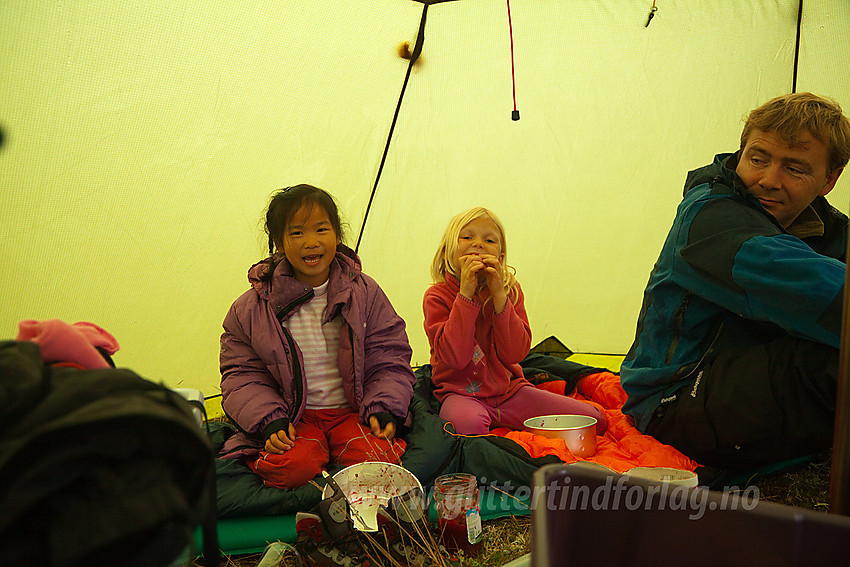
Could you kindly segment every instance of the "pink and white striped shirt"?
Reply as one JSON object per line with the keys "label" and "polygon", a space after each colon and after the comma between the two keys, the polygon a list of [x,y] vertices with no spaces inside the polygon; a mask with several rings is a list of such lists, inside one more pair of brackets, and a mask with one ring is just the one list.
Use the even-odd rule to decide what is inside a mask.
{"label": "pink and white striped shirt", "polygon": [[314,289],[314,297],[283,323],[290,332],[302,353],[306,388],[306,408],[311,409],[320,409],[349,407],[343,388],[342,379],[339,370],[337,360],[342,322],[342,318],[338,315],[329,322],[323,325],[322,320],[327,304],[327,295],[328,281]]}

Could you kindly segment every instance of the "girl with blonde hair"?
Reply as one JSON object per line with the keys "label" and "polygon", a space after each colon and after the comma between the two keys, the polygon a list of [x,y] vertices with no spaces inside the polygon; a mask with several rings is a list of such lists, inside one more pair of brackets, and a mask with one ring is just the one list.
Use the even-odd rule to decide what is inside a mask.
{"label": "girl with blonde hair", "polygon": [[440,416],[454,425],[456,432],[463,434],[487,434],[492,426],[504,426],[519,429],[529,417],[554,414],[581,414],[597,418],[597,432],[602,435],[608,426],[603,413],[594,405],[536,388],[525,379],[519,363],[528,355],[531,344],[530,326],[524,307],[524,295],[511,267],[506,264],[506,240],[504,226],[494,213],[484,207],[475,207],[457,215],[450,221],[430,268],[434,284],[427,289],[423,303],[425,326],[431,349],[432,380],[435,394],[441,403]]}

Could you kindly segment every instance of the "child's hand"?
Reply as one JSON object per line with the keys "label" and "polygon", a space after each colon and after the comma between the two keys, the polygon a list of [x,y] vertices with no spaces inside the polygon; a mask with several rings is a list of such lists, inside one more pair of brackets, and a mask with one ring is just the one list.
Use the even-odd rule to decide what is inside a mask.
{"label": "child's hand", "polygon": [[504,279],[503,268],[498,258],[492,255],[484,255],[481,257],[484,265],[482,269],[486,286],[489,289],[491,298],[493,299],[495,312],[500,313],[506,305],[507,297],[504,287]]}
{"label": "child's hand", "polygon": [[474,299],[477,293],[480,284],[478,276],[483,275],[482,271],[485,265],[480,254],[467,254],[459,258],[460,266],[460,293],[470,300]]}
{"label": "child's hand", "polygon": [[270,453],[281,454],[291,449],[294,445],[296,437],[295,427],[290,423],[287,432],[282,429],[270,435],[265,444],[265,451]]}
{"label": "child's hand", "polygon": [[369,416],[369,422],[371,430],[371,434],[377,437],[391,442],[394,437],[396,429],[395,423],[391,420],[381,429],[379,418],[375,415]]}

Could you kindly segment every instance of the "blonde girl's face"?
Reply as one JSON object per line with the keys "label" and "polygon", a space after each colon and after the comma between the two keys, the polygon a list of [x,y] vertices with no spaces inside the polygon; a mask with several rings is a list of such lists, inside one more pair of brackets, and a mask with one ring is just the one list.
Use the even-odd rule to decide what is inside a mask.
{"label": "blonde girl's face", "polygon": [[498,227],[493,221],[483,216],[472,220],[463,227],[458,235],[457,250],[453,263],[457,266],[461,265],[460,258],[467,255],[475,255],[482,256],[487,255],[495,257],[500,263],[503,259],[502,242]]}

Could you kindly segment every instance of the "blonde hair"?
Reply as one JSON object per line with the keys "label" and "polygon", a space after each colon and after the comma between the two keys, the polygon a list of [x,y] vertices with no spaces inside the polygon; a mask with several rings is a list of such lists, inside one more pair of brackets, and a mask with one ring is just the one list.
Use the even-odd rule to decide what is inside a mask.
{"label": "blonde hair", "polygon": [[741,135],[741,150],[745,147],[753,130],[775,133],[782,140],[792,146],[796,145],[800,136],[807,130],[828,147],[828,167],[827,174],[846,165],[850,159],[850,120],[843,115],[841,107],[833,100],[806,92],[778,96],[752,111],[749,115]]}
{"label": "blonde hair", "polygon": [[475,219],[483,217],[493,222],[497,228],[501,242],[501,251],[502,257],[500,261],[503,267],[503,282],[504,288],[511,300],[515,300],[518,294],[516,287],[515,269],[506,263],[507,254],[506,239],[504,226],[497,216],[491,211],[483,207],[474,207],[458,214],[451,219],[438,247],[431,266],[431,274],[434,284],[446,281],[445,273],[450,273],[459,280],[460,276],[459,266],[454,265],[458,249],[458,240],[460,233],[465,226]]}

